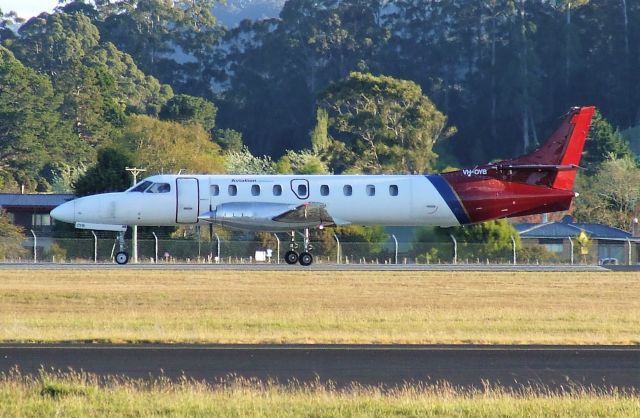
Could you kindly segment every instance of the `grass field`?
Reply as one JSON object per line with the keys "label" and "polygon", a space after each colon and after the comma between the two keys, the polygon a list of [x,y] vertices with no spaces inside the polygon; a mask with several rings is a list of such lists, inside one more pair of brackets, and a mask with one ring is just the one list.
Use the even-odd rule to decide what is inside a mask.
{"label": "grass field", "polygon": [[465,391],[447,386],[415,386],[386,391],[375,388],[353,387],[339,390],[322,385],[290,386],[243,380],[230,380],[214,386],[188,381],[173,383],[166,381],[150,382],[109,378],[101,380],[91,376],[71,373],[66,375],[43,374],[35,378],[14,374],[0,378],[0,416],[13,417],[74,416],[145,416],[294,417],[342,416],[355,417],[397,416],[420,417],[458,417],[462,416],[485,417],[640,417],[640,397],[635,393],[623,393],[615,390],[603,391],[575,388],[556,393],[546,392],[540,388],[512,391],[496,388],[486,388],[481,391]]}
{"label": "grass field", "polygon": [[175,272],[120,270],[90,271],[48,271],[2,270],[0,274],[0,341],[26,342],[79,341],[119,342],[314,343],[375,343],[640,344],[640,275],[631,273],[498,273],[386,272],[271,272],[201,271]]}

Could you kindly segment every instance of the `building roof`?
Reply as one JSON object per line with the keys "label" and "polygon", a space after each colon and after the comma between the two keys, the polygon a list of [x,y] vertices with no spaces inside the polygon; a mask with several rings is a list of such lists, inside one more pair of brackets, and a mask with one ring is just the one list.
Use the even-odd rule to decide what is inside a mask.
{"label": "building roof", "polygon": [[0,207],[7,208],[13,208],[17,207],[24,208],[32,207],[37,208],[53,208],[74,198],[74,195],[70,194],[22,194],[0,193]]}
{"label": "building roof", "polygon": [[578,237],[583,230],[590,237],[595,239],[612,240],[637,240],[638,238],[634,238],[630,232],[617,228],[601,224],[581,223],[550,222],[544,223],[530,224],[532,223],[513,224],[518,231],[521,238],[529,239]]}

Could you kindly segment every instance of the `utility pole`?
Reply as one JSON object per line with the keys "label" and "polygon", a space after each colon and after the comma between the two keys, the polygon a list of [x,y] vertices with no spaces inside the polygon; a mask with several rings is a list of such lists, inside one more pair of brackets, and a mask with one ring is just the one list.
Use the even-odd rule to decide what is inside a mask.
{"label": "utility pole", "polygon": [[[132,225],[132,250],[131,254],[132,262],[137,263],[138,261],[137,234],[137,225]],[[136,186],[134,185],[137,184],[137,175],[147,170],[143,169],[126,167],[125,170],[131,173],[133,177],[133,181],[132,186]]]}

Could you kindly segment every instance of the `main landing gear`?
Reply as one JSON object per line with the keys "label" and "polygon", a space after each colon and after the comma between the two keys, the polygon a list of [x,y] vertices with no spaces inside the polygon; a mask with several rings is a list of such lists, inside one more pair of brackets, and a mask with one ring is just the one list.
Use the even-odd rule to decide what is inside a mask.
{"label": "main landing gear", "polygon": [[284,258],[287,264],[292,265],[298,263],[303,266],[310,266],[313,262],[313,257],[310,252],[311,252],[313,248],[309,241],[309,229],[305,228],[304,237],[303,252],[299,253],[296,250],[299,248],[298,243],[295,242],[295,231],[291,231],[290,250],[286,252]]}
{"label": "main landing gear", "polygon": [[119,234],[118,232],[118,239],[119,251],[115,256],[115,260],[117,264],[122,265],[127,264],[129,260],[129,256],[128,252],[125,251],[126,247],[125,246],[125,234],[124,232],[120,232]]}

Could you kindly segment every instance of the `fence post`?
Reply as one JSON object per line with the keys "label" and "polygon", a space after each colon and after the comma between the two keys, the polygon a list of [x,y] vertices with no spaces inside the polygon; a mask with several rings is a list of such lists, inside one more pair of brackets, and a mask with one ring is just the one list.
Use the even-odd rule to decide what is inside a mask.
{"label": "fence post", "polygon": [[33,262],[36,263],[37,261],[37,237],[32,228],[30,231],[33,236]]}
{"label": "fence post", "polygon": [[570,264],[573,265],[574,263],[574,244],[571,238],[572,237],[568,237],[570,244]]}
{"label": "fence post", "polygon": [[453,264],[457,264],[457,241],[452,233],[450,236],[453,242],[454,248]]}
{"label": "fence post", "polygon": [[97,263],[97,236],[95,233],[95,231],[91,230],[91,232],[94,238],[94,263]]}
{"label": "fence post", "polygon": [[632,252],[631,241],[628,237],[627,241],[628,247],[628,265],[632,265]]}
{"label": "fence post", "polygon": [[152,232],[153,237],[154,235],[155,247],[155,256],[154,261],[157,265],[158,261],[158,238],[155,232]]}
{"label": "fence post", "polygon": [[395,245],[395,264],[398,264],[398,242],[395,235],[393,234],[392,233],[392,237],[394,241]]}
{"label": "fence post", "polygon": [[337,243],[336,258],[336,264],[340,264],[340,260],[341,256],[340,251],[340,242],[336,234],[334,232],[334,239],[335,239]]}
{"label": "fence post", "polygon": [[217,233],[215,233],[214,236],[216,237],[217,243],[217,263],[219,263],[221,262],[220,255],[220,239]]}
{"label": "fence post", "polygon": [[275,233],[273,233],[274,236],[277,242],[277,264],[280,264],[280,240],[277,234]]}
{"label": "fence post", "polygon": [[513,264],[516,265],[517,263],[516,245],[516,242],[513,236],[511,236],[512,245],[513,251]]}

